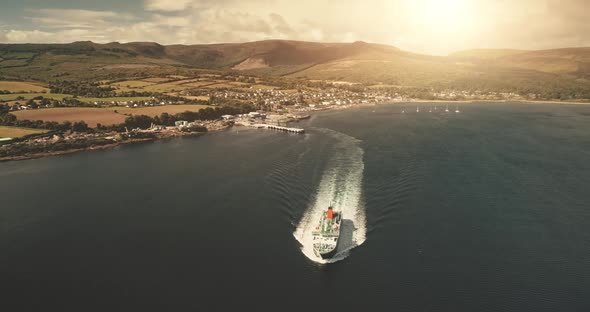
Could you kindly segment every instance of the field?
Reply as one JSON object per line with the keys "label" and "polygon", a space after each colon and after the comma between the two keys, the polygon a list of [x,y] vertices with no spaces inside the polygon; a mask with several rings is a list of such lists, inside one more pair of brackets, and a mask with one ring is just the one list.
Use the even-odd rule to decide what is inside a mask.
{"label": "field", "polygon": [[0,81],[0,90],[3,90],[11,92],[48,92],[49,89],[39,85],[35,83],[24,82],[14,81]]}
{"label": "field", "polygon": [[198,111],[205,108],[210,107],[205,105],[169,105],[165,106],[143,107],[138,108],[114,107],[110,107],[107,109],[114,111],[116,110],[119,114],[145,115],[153,117],[158,116],[165,112],[172,115],[183,112],[188,111]]}
{"label": "field", "polygon": [[24,128],[12,127],[0,126],[0,138],[17,138],[32,134],[44,133],[48,131],[46,130]]}
{"label": "field", "polygon": [[81,107],[67,108],[57,108],[17,111],[12,113],[19,119],[51,121],[61,122],[68,121],[72,122],[85,121],[91,127],[95,127],[99,123],[103,125],[110,125],[123,123],[128,115],[147,115],[153,117],[158,116],[165,111],[171,115],[187,111],[196,111],[209,106],[199,105],[169,105],[167,106],[141,107],[139,108],[114,107],[104,108],[85,108]]}
{"label": "field", "polygon": [[85,108],[77,107],[75,108],[55,108],[31,110],[12,112],[19,119],[37,120],[63,122],[68,121],[73,122],[84,121],[91,127],[96,127],[97,123],[100,123],[104,125],[109,125],[122,123],[125,121],[126,115],[118,114],[112,110],[101,108]]}
{"label": "field", "polygon": [[152,100],[152,98],[150,97],[118,97],[102,98],[82,97],[78,97],[77,99],[83,102],[93,103],[94,102],[120,102],[141,101],[145,101]]}
{"label": "field", "polygon": [[[243,82],[238,82],[231,80],[220,79],[216,76],[199,75],[199,77],[193,78],[168,76],[168,78],[148,78],[140,80],[131,80],[113,83],[110,86],[114,87],[118,93],[132,91],[159,92],[171,95],[183,91],[194,90],[201,89],[199,90],[232,89],[259,89],[270,90],[278,88],[258,83],[259,84],[255,84]],[[185,96],[185,98],[190,98]]]}
{"label": "field", "polygon": [[67,97],[73,97],[70,95],[66,94],[62,94],[40,93],[20,93],[18,94],[6,94],[0,95],[0,100],[7,101],[13,101],[17,99],[15,98],[22,97],[26,100],[25,101],[36,97],[39,96],[50,99],[62,100]]}
{"label": "field", "polygon": [[130,91],[136,89],[141,88],[152,85],[154,83],[144,81],[136,80],[131,80],[127,81],[120,82],[114,83],[112,83],[111,86],[117,87],[119,91],[125,91],[123,92]]}

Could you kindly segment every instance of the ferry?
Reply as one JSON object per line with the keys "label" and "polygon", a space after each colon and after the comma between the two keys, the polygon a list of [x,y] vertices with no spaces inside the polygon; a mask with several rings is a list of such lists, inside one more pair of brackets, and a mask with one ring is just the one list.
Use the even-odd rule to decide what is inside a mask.
{"label": "ferry", "polygon": [[318,225],[312,233],[313,237],[313,248],[315,255],[324,259],[333,257],[336,253],[341,229],[342,217],[342,212],[334,211],[331,205],[326,211],[322,212]]}

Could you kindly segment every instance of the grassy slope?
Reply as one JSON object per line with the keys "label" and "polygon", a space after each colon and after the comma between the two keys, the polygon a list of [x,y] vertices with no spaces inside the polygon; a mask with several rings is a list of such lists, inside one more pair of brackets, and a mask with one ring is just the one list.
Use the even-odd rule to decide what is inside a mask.
{"label": "grassy slope", "polygon": [[66,121],[75,122],[84,120],[90,127],[95,127],[99,123],[103,125],[109,125],[123,123],[128,115],[146,115],[154,117],[159,115],[164,112],[171,114],[175,114],[187,111],[198,111],[209,106],[199,105],[169,105],[165,106],[148,107],[134,108],[119,107],[101,108],[87,108],[83,107],[63,108],[51,108],[11,112],[19,119],[37,120],[63,122]]}
{"label": "grassy slope", "polygon": [[50,90],[44,86],[42,86],[37,83],[24,82],[14,81],[0,81],[0,90],[3,90],[15,93],[20,92],[47,92]]}
{"label": "grassy slope", "polygon": [[48,132],[47,130],[34,129],[26,128],[12,127],[0,126],[0,138],[17,138],[32,134],[36,134]]}
{"label": "grassy slope", "polygon": [[25,99],[24,101],[40,96],[50,99],[62,100],[67,97],[72,97],[71,95],[65,94],[60,94],[40,93],[22,93],[18,94],[4,94],[0,95],[0,100],[9,101],[13,101],[17,99],[15,98],[22,97]]}
{"label": "grassy slope", "polygon": [[[269,66],[265,68],[256,68],[244,72],[265,75],[286,75],[311,79],[324,79],[411,86],[441,86],[471,83],[477,85],[500,86],[508,82],[521,84],[525,87],[539,85],[557,87],[568,84],[575,87],[590,88],[589,82],[580,78],[590,79],[590,48],[582,48],[536,51],[494,50],[476,50],[456,53],[448,57],[436,57],[405,52],[393,47],[359,42],[349,44],[339,43],[318,43],[271,40],[238,44],[195,45],[191,46],[178,45],[164,46],[153,43],[106,44],[102,45],[86,42],[61,45],[0,45],[0,76],[5,78],[34,79],[45,81],[56,79],[88,79],[95,80],[121,78],[148,77],[163,74],[172,74],[191,77],[200,69],[229,70],[236,65],[248,60],[257,60]],[[157,84],[142,89],[157,91],[183,90],[190,86]]]}

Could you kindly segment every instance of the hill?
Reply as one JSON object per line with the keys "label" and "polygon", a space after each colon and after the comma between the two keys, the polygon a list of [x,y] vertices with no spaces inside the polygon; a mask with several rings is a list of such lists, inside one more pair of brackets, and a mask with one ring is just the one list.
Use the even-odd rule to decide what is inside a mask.
{"label": "hill", "polygon": [[299,79],[315,79],[340,80],[373,84],[378,83],[396,86],[413,87],[515,90],[525,92],[534,92],[538,90],[569,88],[590,90],[590,48],[574,48],[534,51],[496,49],[460,51],[446,57],[425,55],[408,52],[391,46],[361,42],[347,43],[327,43],[275,40],[257,42],[201,45],[162,45],[150,42],[96,44],[92,42],[77,42],[69,44],[0,44],[0,80],[50,81],[55,80],[96,80],[167,75],[187,75],[199,71],[237,71],[247,74],[277,76]]}
{"label": "hill", "polygon": [[450,55],[449,57],[460,61],[465,61],[479,64],[486,63],[489,65],[505,67],[526,69],[548,73],[567,74],[578,77],[585,78],[589,78],[590,70],[590,48],[565,48],[563,49],[558,49],[531,51],[519,50],[497,49],[471,50],[457,52]]}

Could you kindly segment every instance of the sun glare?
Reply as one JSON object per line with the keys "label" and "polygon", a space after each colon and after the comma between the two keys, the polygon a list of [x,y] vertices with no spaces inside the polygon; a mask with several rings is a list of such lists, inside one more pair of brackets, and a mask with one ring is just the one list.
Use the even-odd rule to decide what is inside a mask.
{"label": "sun glare", "polygon": [[409,12],[415,20],[424,26],[429,28],[433,28],[433,30],[451,32],[459,31],[464,27],[468,27],[470,23],[470,12],[469,1],[465,0],[416,0],[409,3]]}

